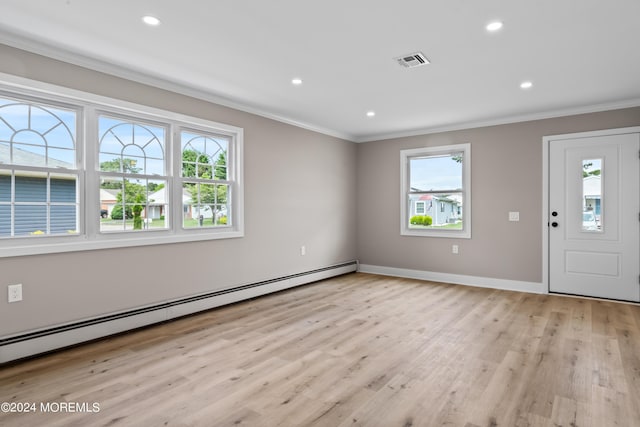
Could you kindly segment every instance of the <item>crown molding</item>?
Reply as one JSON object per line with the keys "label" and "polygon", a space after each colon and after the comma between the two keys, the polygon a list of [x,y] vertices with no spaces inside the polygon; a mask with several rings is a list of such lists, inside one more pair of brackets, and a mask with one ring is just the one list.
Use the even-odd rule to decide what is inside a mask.
{"label": "crown molding", "polygon": [[357,143],[361,143],[416,136],[446,132],[501,125],[547,119],[557,118],[575,115],[593,113],[620,109],[638,107],[640,106],[640,98],[634,98],[630,99],[612,102],[559,109],[492,119],[457,123],[449,125],[422,128],[411,130],[364,136],[356,136],[352,141]]}
{"label": "crown molding", "polygon": [[216,93],[209,88],[179,83],[157,75],[153,75],[146,71],[138,70],[125,65],[106,60],[88,56],[43,40],[39,40],[0,28],[0,38],[5,45],[49,58],[117,77],[209,102],[297,127],[307,130],[354,142],[355,136],[276,114],[258,106],[243,103]]}
{"label": "crown molding", "polygon": [[31,36],[20,34],[18,30],[10,30],[0,27],[0,37],[5,45],[95,71],[195,98],[311,131],[356,143],[363,143],[438,133],[501,125],[613,110],[640,106],[640,97],[612,102],[536,112],[532,113],[456,123],[441,126],[427,127],[394,132],[359,135],[349,134],[276,114],[258,106],[240,102],[215,92],[209,88],[179,83],[157,75],[152,75],[147,71],[137,70],[123,64],[118,64],[108,60],[91,57]]}

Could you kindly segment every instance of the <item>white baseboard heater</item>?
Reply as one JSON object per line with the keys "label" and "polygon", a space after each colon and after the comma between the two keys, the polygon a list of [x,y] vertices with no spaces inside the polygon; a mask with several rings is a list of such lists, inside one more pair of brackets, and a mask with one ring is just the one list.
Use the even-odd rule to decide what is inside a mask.
{"label": "white baseboard heater", "polygon": [[0,364],[56,350],[92,340],[127,331],[225,305],[283,290],[324,279],[357,271],[358,265],[357,260],[286,276],[188,297],[98,317],[22,333],[0,339]]}

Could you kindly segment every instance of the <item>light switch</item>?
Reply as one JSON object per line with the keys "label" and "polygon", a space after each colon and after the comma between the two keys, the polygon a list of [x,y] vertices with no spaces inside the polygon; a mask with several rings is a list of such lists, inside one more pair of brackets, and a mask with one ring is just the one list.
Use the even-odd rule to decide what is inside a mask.
{"label": "light switch", "polygon": [[509,221],[519,221],[519,212],[509,212]]}

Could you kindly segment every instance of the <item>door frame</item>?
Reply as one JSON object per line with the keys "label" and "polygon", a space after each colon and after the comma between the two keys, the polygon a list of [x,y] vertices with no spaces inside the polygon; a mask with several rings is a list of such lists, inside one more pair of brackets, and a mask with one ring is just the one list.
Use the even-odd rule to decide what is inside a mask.
{"label": "door frame", "polygon": [[547,293],[551,293],[550,288],[549,265],[549,227],[550,219],[549,206],[550,184],[550,142],[555,141],[578,138],[614,135],[634,133],[640,133],[640,125],[634,127],[616,128],[603,130],[582,132],[545,136],[542,139],[543,146],[542,157],[542,222],[541,226],[542,234],[542,276],[543,288]]}

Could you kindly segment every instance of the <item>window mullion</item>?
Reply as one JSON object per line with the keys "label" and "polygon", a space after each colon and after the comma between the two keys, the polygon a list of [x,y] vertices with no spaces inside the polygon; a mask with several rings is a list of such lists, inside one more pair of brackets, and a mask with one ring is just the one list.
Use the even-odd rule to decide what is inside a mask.
{"label": "window mullion", "polygon": [[50,234],[51,230],[51,220],[50,216],[51,212],[51,174],[47,172],[46,179],[46,208],[45,212],[46,224],[46,234]]}
{"label": "window mullion", "polygon": [[181,176],[182,164],[181,149],[178,126],[174,122],[170,129],[170,134],[171,138],[170,145],[170,149],[166,151],[170,153],[169,166],[168,171],[172,178],[170,189],[173,202],[167,207],[171,214],[170,221],[170,226],[174,233],[177,233],[181,227],[182,218],[184,214],[183,199],[183,180]]}
{"label": "window mullion", "polygon": [[16,169],[12,170],[11,181],[11,202],[10,206],[11,206],[10,212],[11,210],[11,216],[10,220],[11,224],[10,226],[11,230],[11,236],[15,238],[15,205],[16,201],[15,196],[15,170]]}
{"label": "window mullion", "polygon": [[98,215],[93,215],[96,211],[96,207],[100,206],[100,193],[99,188],[100,184],[98,158],[98,148],[97,143],[98,137],[97,114],[95,108],[88,106],[85,110],[85,119],[83,132],[81,134],[83,137],[83,154],[81,158],[85,173],[85,180],[82,192],[84,202],[80,207],[84,224],[85,233],[91,238],[95,238],[98,234],[99,228],[99,222]]}

